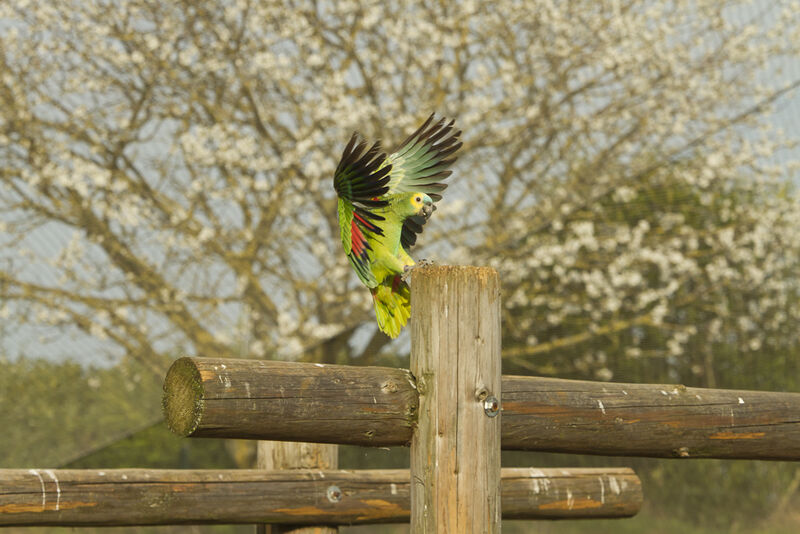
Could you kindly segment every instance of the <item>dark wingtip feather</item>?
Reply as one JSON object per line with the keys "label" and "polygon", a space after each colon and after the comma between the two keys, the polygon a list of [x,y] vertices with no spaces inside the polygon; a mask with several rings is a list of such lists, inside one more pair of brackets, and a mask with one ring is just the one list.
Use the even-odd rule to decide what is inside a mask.
{"label": "dark wingtip feather", "polygon": [[[381,150],[381,144],[379,140],[367,149],[368,143],[358,133],[354,132],[344,150],[334,175],[334,188],[339,196],[351,202],[364,202],[383,195],[388,191],[389,174],[391,166],[379,169],[385,162],[387,154]],[[373,204],[372,207],[380,207],[387,204]]]}
{"label": "dark wingtip feather", "polygon": [[433,120],[435,116],[435,112],[433,112],[420,127],[416,130],[403,141],[399,146],[402,147],[406,145],[410,142],[417,136],[421,134],[429,125]]}

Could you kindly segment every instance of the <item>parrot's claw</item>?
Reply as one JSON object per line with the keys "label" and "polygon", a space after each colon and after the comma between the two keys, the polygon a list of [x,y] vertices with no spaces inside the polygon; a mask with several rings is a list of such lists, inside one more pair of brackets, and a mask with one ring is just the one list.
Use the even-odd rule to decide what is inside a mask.
{"label": "parrot's claw", "polygon": [[410,286],[411,278],[411,273],[415,266],[413,265],[405,265],[403,269],[403,273],[401,276],[401,280],[405,283]]}
{"label": "parrot's claw", "polygon": [[402,281],[406,283],[407,285],[411,286],[411,274],[414,269],[430,266],[434,264],[433,260],[421,259],[414,265],[408,265],[404,266],[403,273],[401,276]]}

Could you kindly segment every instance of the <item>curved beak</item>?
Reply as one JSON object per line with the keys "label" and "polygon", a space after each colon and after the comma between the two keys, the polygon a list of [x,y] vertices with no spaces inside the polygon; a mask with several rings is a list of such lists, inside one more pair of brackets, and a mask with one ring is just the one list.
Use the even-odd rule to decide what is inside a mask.
{"label": "curved beak", "polygon": [[422,214],[426,219],[429,218],[436,209],[436,207],[433,203],[431,199],[427,198],[423,204],[422,210]]}

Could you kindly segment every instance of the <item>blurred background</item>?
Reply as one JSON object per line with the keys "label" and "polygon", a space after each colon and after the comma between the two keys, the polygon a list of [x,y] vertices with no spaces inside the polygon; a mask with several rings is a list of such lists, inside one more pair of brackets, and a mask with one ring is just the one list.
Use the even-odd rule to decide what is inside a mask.
{"label": "blurred background", "polygon": [[[800,206],[797,192],[800,126],[800,8],[796,0],[421,1],[402,2],[77,0],[60,2],[13,0],[0,3],[0,319],[0,467],[107,467],[245,468],[254,465],[255,446],[245,441],[183,440],[168,433],[161,418],[161,382],[171,361],[183,355],[223,355],[364,365],[408,366],[408,333],[393,342],[377,330],[368,291],[359,284],[341,250],[331,175],[353,130],[393,148],[433,111],[456,119],[465,140],[447,192],[411,255],[454,264],[489,265],[499,270],[503,286],[503,373],[612,381],[665,382],[707,387],[800,391]],[[506,532],[765,532],[800,532],[800,465],[780,462],[680,461],[505,453],[504,466],[632,466],[643,480],[645,506],[637,518],[622,521],[507,523]],[[407,467],[408,451],[341,448],[340,468]],[[115,529],[119,532],[252,532],[252,526]],[[408,531],[400,526],[341,529],[352,533]],[[43,528],[7,532],[60,532]]]}

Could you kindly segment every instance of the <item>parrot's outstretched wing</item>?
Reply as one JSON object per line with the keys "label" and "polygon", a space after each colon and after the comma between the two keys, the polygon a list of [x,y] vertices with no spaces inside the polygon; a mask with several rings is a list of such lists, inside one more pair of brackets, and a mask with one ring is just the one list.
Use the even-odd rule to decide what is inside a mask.
{"label": "parrot's outstretched wing", "polygon": [[394,153],[388,156],[388,163],[392,165],[387,194],[421,192],[428,194],[435,201],[442,199],[440,194],[448,185],[438,182],[447,178],[453,172],[446,169],[457,159],[455,157],[447,159],[463,145],[458,138],[462,131],[454,129],[454,119],[447,123],[445,117],[433,124],[435,113],[431,115],[422,126],[409,136]]}
{"label": "parrot's outstretched wing", "polygon": [[[431,114],[424,124],[407,138],[394,153],[388,156],[387,161],[392,167],[387,194],[419,192],[425,193],[436,203],[442,198],[440,193],[448,186],[441,182],[453,172],[447,169],[458,159],[452,156],[463,145],[459,138],[461,131],[454,128],[454,120],[447,121],[444,117],[433,124],[435,114]],[[415,244],[417,234],[422,232],[422,227],[427,220],[423,217],[418,216],[406,219],[402,229],[401,244],[406,251]]]}
{"label": "parrot's outstretched wing", "polygon": [[370,258],[371,248],[367,239],[369,235],[384,235],[378,223],[385,218],[372,211],[387,205],[387,201],[378,199],[389,191],[391,165],[385,165],[386,155],[381,149],[379,141],[366,151],[367,143],[354,133],[346,147],[334,175],[334,187],[338,196],[338,217],[342,242],[346,253],[358,276],[364,284],[371,288],[376,286],[377,282],[370,268]]}

